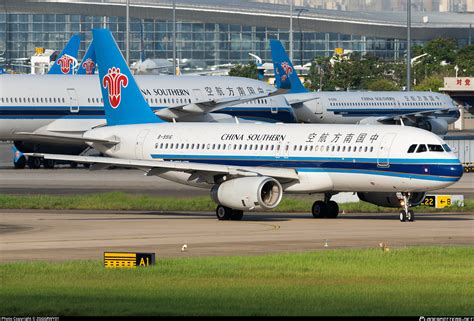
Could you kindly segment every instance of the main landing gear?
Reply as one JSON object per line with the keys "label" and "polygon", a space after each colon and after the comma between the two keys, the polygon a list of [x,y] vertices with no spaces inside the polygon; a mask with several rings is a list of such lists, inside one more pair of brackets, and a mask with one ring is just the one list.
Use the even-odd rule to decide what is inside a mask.
{"label": "main landing gear", "polygon": [[315,201],[312,207],[312,211],[313,217],[318,218],[337,218],[337,217],[339,213],[339,208],[338,204],[334,201],[330,201],[331,195],[332,194],[325,194],[325,200],[323,201]]}
{"label": "main landing gear", "polygon": [[241,220],[243,216],[243,212],[242,210],[238,210],[232,209],[231,208],[220,205],[218,205],[216,209],[216,215],[218,220]]}
{"label": "main landing gear", "polygon": [[410,198],[410,194],[408,193],[401,193],[402,195],[400,200],[400,204],[402,208],[400,212],[400,221],[403,222],[407,221],[412,222],[416,219],[415,218],[414,211],[410,209],[410,204],[409,200]]}

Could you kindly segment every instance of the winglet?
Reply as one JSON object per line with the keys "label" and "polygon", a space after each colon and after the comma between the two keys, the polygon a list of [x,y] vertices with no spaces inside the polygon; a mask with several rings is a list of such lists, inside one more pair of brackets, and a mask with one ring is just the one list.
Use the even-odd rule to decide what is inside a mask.
{"label": "winglet", "polygon": [[94,47],[94,42],[92,41],[89,46],[78,69],[77,74],[93,74],[95,73],[96,65],[96,57]]}
{"label": "winglet", "polygon": [[80,35],[73,35],[63,50],[58,57],[49,71],[48,74],[73,74],[74,70],[77,66],[77,58],[80,42]]}
{"label": "winglet", "polygon": [[151,123],[163,122],[154,114],[145,100],[128,67],[110,31],[106,29],[92,29],[93,39],[99,72],[99,76],[107,124],[108,126],[121,125]]}
{"label": "winglet", "polygon": [[272,57],[272,61],[274,65],[274,70],[276,83],[276,87],[280,89],[290,89],[290,93],[303,93],[308,91],[302,84],[298,77],[293,65],[285,51],[280,41],[272,39],[270,43]]}

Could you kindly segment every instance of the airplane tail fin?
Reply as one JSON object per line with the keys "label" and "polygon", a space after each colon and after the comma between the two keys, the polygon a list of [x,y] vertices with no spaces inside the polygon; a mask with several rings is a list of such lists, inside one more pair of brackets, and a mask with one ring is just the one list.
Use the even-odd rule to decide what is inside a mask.
{"label": "airplane tail fin", "polygon": [[291,61],[285,51],[280,41],[271,39],[270,42],[272,56],[272,60],[274,65],[274,69],[277,88],[282,89],[290,89],[290,93],[299,93],[308,92],[308,90],[304,87],[299,79]]}
{"label": "airplane tail fin", "polygon": [[96,65],[96,58],[94,46],[94,42],[92,41],[89,46],[78,69],[77,74],[93,74],[95,73]]}
{"label": "airplane tail fin", "polygon": [[73,35],[60,54],[47,74],[73,74],[75,69],[77,65],[77,58],[80,42],[80,35]]}
{"label": "airplane tail fin", "polygon": [[163,122],[154,114],[145,100],[126,63],[111,33],[108,29],[92,29],[93,39],[98,66],[100,83],[106,118],[108,126],[119,125],[138,124]]}

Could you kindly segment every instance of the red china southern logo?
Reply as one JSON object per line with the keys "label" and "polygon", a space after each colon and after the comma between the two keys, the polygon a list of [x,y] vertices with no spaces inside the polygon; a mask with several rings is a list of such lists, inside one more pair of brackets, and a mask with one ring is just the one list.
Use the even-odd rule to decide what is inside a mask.
{"label": "red china southern logo", "polygon": [[87,75],[88,74],[92,74],[92,71],[95,66],[95,63],[89,58],[84,62],[83,61],[82,66],[85,70]]}
{"label": "red china southern logo", "polygon": [[56,62],[56,64],[60,65],[61,72],[64,74],[68,74],[71,68],[71,65],[74,65],[75,60],[76,59],[66,54],[65,54],[59,58]]}
{"label": "red china southern logo", "polygon": [[102,82],[103,88],[108,88],[108,94],[109,100],[111,107],[115,109],[119,106],[121,98],[121,89],[122,85],[125,89],[128,85],[128,77],[120,72],[119,68],[112,67],[108,69],[108,73],[103,78]]}
{"label": "red china southern logo", "polygon": [[293,68],[290,66],[288,62],[282,62],[281,65],[285,73],[285,75],[282,75],[282,79],[283,81],[293,72]]}

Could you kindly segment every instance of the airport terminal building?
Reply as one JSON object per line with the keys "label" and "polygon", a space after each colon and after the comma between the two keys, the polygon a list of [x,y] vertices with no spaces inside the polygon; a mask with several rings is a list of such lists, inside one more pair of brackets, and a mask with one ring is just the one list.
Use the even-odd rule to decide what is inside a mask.
{"label": "airport terminal building", "polygon": [[[192,60],[194,68],[206,68],[210,66],[232,63],[246,63],[249,59],[249,52],[258,55],[266,61],[270,60],[269,39],[278,38],[288,46],[290,35],[290,6],[264,3],[245,2],[233,3],[223,0],[183,0],[176,3],[176,14],[177,58]],[[82,37],[79,59],[83,55],[91,39],[91,28],[104,27],[111,29],[121,49],[125,49],[126,30],[125,19],[126,11],[125,0],[4,0],[0,10],[0,59],[16,71],[22,72],[21,61],[32,56],[36,46],[60,50],[74,33],[79,33]],[[326,10],[293,6],[293,55],[295,64],[308,63],[316,56],[329,56],[338,48],[372,54],[388,59],[402,58],[406,50],[406,12],[357,12]],[[130,0],[130,61],[138,60],[143,49],[145,58],[161,58],[168,59],[173,57],[172,46],[173,23],[172,18],[172,1]],[[412,12],[412,39],[414,44],[421,44],[425,41],[438,37],[456,38],[461,47],[471,42],[472,13]]]}

